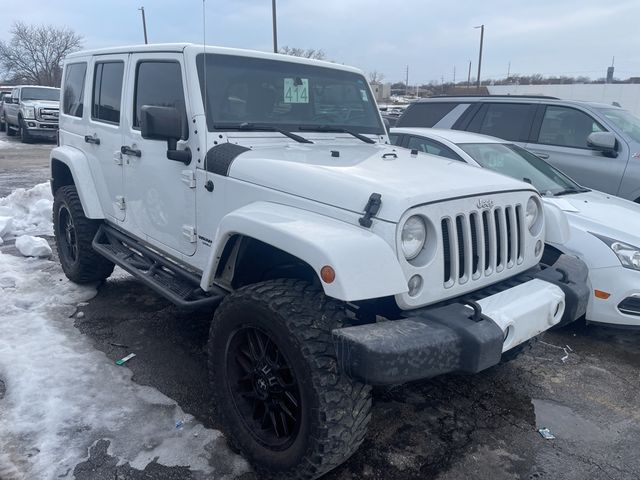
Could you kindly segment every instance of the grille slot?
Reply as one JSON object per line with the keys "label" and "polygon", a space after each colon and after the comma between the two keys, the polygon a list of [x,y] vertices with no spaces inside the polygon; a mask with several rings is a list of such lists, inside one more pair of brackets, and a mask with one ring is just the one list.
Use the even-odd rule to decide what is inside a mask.
{"label": "grille slot", "polygon": [[524,225],[522,217],[522,206],[518,204],[497,207],[467,214],[459,214],[454,217],[445,217],[441,219],[441,228],[443,251],[443,276],[444,286],[448,288],[456,284],[462,284],[512,268],[523,261]]}

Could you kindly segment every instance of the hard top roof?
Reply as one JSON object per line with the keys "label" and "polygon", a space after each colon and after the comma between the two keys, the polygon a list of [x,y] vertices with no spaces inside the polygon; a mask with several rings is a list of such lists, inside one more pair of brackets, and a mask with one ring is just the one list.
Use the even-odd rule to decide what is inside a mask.
{"label": "hard top roof", "polygon": [[178,53],[190,51],[195,54],[204,52],[227,55],[233,55],[267,59],[290,62],[336,69],[362,74],[363,72],[357,68],[330,62],[276,53],[265,52],[254,50],[223,47],[189,43],[166,43],[162,44],[152,44],[130,45],[74,52],[66,57],[66,62],[83,57],[116,54],[139,53],[165,53],[169,52]]}

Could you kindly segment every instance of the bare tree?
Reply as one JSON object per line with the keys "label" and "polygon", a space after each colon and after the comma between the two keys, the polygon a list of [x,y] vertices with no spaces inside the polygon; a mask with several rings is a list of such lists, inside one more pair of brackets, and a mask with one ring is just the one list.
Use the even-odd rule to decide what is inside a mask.
{"label": "bare tree", "polygon": [[325,60],[326,56],[323,50],[319,49],[306,49],[294,47],[284,46],[280,48],[279,53],[289,55],[307,58],[321,60]]}
{"label": "bare tree", "polygon": [[372,84],[381,84],[385,77],[383,73],[382,73],[375,70],[370,72],[369,72],[368,76],[369,78],[369,82]]}
{"label": "bare tree", "polygon": [[62,61],[66,55],[81,48],[82,42],[82,37],[67,27],[57,27],[50,25],[28,25],[22,22],[15,22],[10,31],[12,37],[9,42],[0,41],[0,62],[5,72],[5,76],[16,82],[31,83],[46,86],[59,86],[61,82],[61,67]]}

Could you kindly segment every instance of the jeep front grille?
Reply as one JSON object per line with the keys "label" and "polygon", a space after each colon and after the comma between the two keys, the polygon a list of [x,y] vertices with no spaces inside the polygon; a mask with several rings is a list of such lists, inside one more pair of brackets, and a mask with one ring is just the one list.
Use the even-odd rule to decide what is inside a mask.
{"label": "jeep front grille", "polygon": [[523,236],[522,206],[517,204],[496,207],[482,211],[442,218],[440,223],[442,236],[443,278],[445,288],[449,288],[457,284],[462,285],[468,282],[511,268],[522,262]]}

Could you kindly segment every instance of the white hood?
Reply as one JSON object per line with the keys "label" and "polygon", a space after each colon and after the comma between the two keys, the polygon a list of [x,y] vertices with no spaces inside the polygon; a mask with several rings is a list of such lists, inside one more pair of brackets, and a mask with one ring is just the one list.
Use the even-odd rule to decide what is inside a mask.
{"label": "white hood", "polygon": [[545,198],[545,202],[551,203],[566,212],[569,222],[573,226],[589,232],[595,233],[626,242],[640,247],[640,205],[633,202],[597,191],[588,192],[557,197]]}
{"label": "white hood", "polygon": [[[355,212],[362,212],[371,193],[381,193],[382,206],[376,217],[388,221],[397,222],[405,211],[414,206],[459,197],[517,190],[534,190],[530,185],[495,173],[487,169],[481,169],[459,162],[421,153],[413,155],[407,150],[386,145],[325,145],[290,144],[286,146],[263,147],[240,154],[233,162],[229,172],[230,177],[288,193]],[[339,156],[332,156],[332,151],[339,152]]]}

